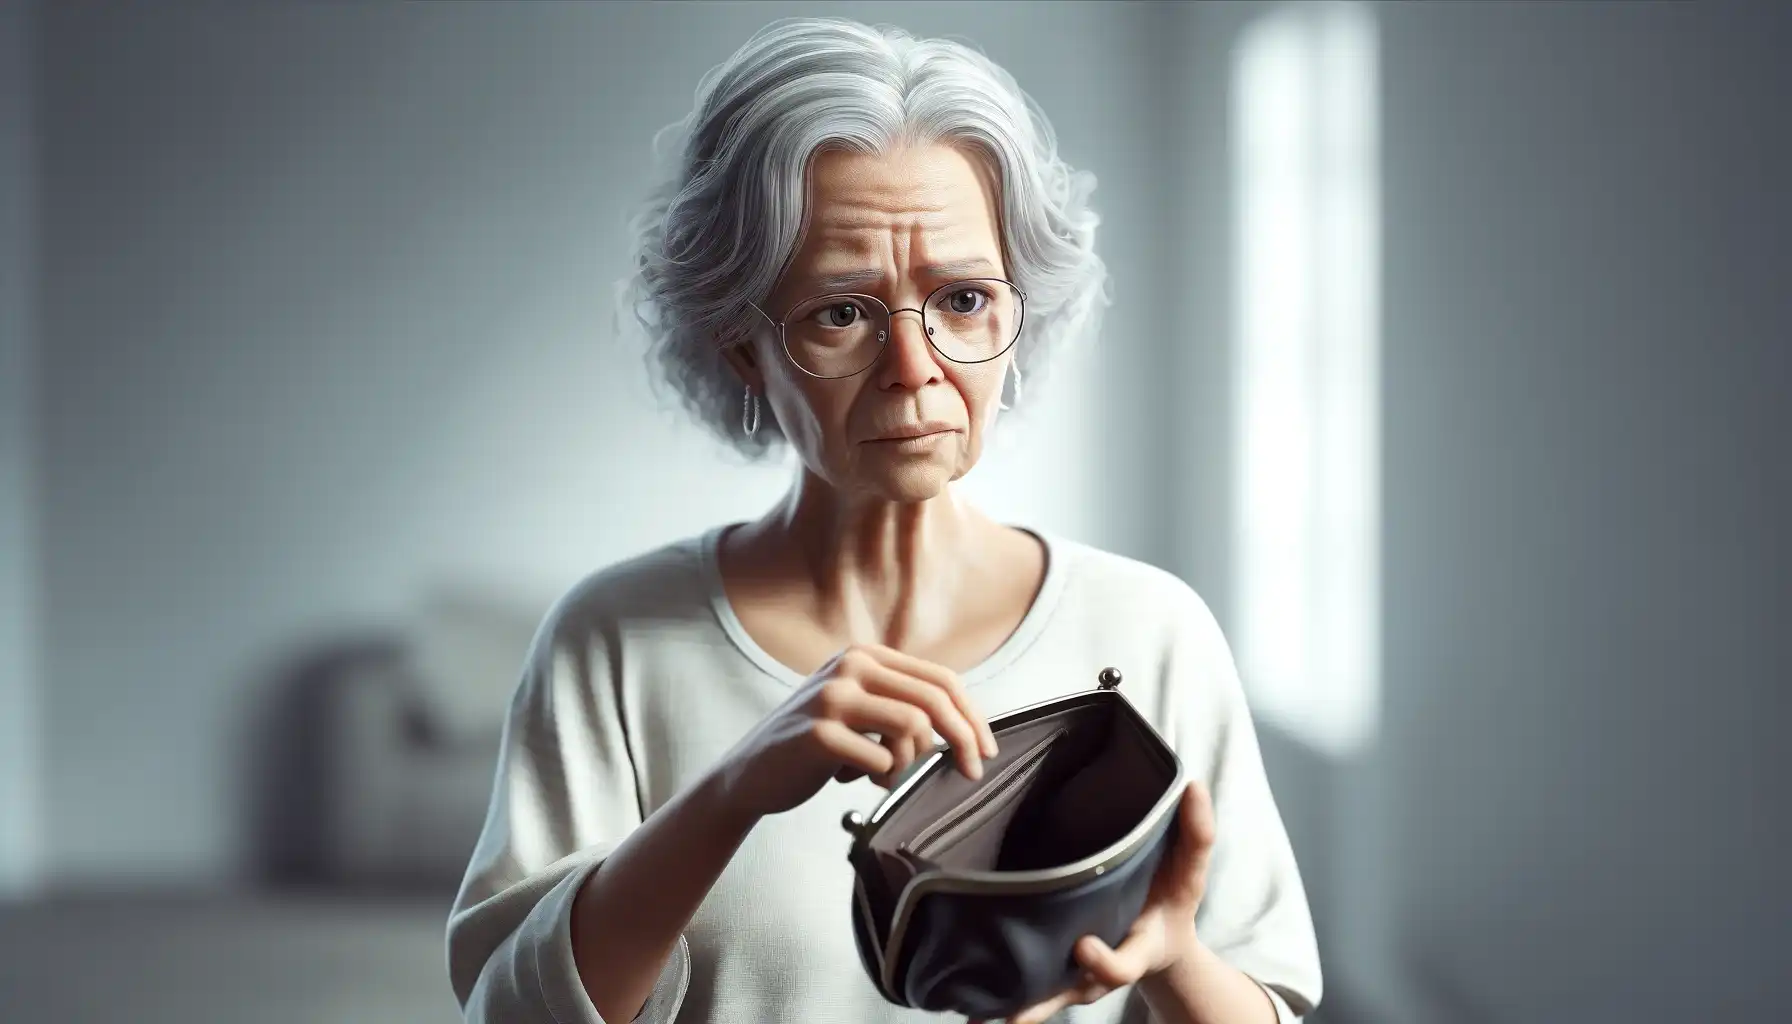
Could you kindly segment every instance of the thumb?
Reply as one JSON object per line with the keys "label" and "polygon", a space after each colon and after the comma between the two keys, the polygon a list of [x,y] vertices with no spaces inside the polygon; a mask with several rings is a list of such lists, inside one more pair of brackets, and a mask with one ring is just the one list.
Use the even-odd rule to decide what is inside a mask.
{"label": "thumb", "polygon": [[1211,799],[1205,786],[1197,781],[1191,781],[1183,794],[1180,809],[1182,849],[1177,852],[1184,865],[1185,877],[1196,882],[1198,890],[1203,887],[1211,853],[1217,837],[1217,828]]}
{"label": "thumb", "polygon": [[1183,836],[1194,849],[1203,853],[1211,849],[1216,839],[1216,823],[1211,797],[1205,785],[1197,780],[1189,782],[1184,792],[1180,809]]}

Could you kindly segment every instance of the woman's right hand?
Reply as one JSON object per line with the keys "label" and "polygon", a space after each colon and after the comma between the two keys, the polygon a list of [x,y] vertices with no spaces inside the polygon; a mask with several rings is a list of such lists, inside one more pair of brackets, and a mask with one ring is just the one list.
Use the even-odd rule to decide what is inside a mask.
{"label": "woman's right hand", "polygon": [[886,788],[916,759],[934,749],[936,733],[951,746],[961,771],[974,780],[982,777],[982,759],[995,756],[997,743],[985,719],[973,706],[957,676],[948,669],[879,645],[852,645],[833,658],[735,746],[718,767],[721,789],[730,809],[750,818],[780,813],[804,804],[831,779],[846,781],[864,775]]}

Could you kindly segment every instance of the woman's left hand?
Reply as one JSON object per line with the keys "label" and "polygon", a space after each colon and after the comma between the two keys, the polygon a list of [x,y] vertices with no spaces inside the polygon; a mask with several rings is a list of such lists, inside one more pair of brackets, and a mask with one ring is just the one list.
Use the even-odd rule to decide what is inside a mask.
{"label": "woman's left hand", "polygon": [[1077,959],[1086,970],[1082,984],[1034,1005],[1008,1019],[1008,1024],[1041,1024],[1068,1006],[1091,1003],[1115,990],[1170,968],[1198,949],[1194,917],[1204,895],[1209,858],[1215,839],[1215,819],[1208,792],[1200,782],[1190,782],[1183,794],[1179,812],[1180,839],[1158,868],[1141,914],[1117,948],[1111,948],[1096,936],[1083,936],[1076,948]]}

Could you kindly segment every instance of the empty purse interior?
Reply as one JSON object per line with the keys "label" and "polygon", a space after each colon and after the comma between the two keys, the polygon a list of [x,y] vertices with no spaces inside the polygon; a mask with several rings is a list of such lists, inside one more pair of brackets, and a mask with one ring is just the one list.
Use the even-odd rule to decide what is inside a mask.
{"label": "empty purse interior", "polygon": [[873,839],[873,849],[885,861],[892,857],[965,870],[1021,871],[1054,867],[1079,860],[1121,840],[1137,825],[1176,780],[1175,764],[1164,756],[1156,739],[1114,701],[1102,701],[1066,710],[1006,731],[999,738],[1002,753],[985,764],[984,780],[975,784],[947,764],[923,781]]}

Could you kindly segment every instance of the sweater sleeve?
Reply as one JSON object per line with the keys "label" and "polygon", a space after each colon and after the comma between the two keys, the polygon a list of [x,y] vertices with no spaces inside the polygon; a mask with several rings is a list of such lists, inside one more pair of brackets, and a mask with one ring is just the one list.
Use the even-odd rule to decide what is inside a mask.
{"label": "sweater sleeve", "polygon": [[[447,951],[450,980],[466,1020],[478,1024],[604,1024],[578,977],[571,946],[571,912],[582,883],[642,819],[642,805],[607,646],[600,628],[585,628],[556,613],[536,636],[508,715],[487,816],[448,923]],[[637,1022],[671,1024],[690,980],[689,945],[681,936]]]}
{"label": "sweater sleeve", "polygon": [[1187,770],[1208,785],[1216,817],[1216,841],[1209,863],[1206,892],[1196,916],[1197,933],[1208,948],[1263,987],[1283,1024],[1297,1020],[1317,1007],[1322,991],[1322,976],[1313,925],[1302,879],[1263,765],[1256,732],[1229,646],[1208,607],[1190,592],[1192,606],[1177,644],[1173,697]]}

